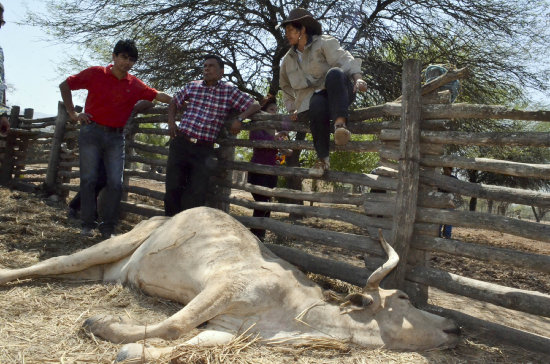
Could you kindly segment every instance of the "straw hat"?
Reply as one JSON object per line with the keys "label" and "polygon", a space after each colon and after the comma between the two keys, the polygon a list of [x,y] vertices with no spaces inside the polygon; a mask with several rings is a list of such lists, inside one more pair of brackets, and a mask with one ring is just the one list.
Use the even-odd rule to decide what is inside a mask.
{"label": "straw hat", "polygon": [[322,35],[322,26],[313,16],[310,12],[305,9],[301,8],[297,8],[292,10],[291,10],[287,18],[280,23],[276,28],[284,27],[286,25],[294,22],[298,22],[303,25],[307,27],[312,29],[315,35]]}

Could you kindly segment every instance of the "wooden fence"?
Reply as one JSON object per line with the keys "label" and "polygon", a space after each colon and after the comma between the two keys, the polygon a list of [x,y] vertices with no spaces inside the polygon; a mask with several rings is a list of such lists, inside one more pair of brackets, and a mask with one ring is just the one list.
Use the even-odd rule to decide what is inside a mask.
{"label": "wooden fence", "polygon": [[[331,145],[331,150],[353,153],[376,152],[381,157],[377,174],[363,174],[329,170],[321,179],[311,179],[307,169],[296,166],[268,166],[235,160],[235,147],[292,149],[297,156],[301,150],[313,150],[313,144],[306,140],[280,141],[255,141],[223,135],[218,139],[219,174],[213,178],[209,205],[229,211],[240,209],[267,209],[274,212],[272,218],[255,218],[238,213],[234,216],[248,227],[268,229],[279,237],[309,242],[341,251],[345,255],[366,255],[365,261],[355,265],[346,260],[330,260],[313,253],[280,244],[267,244],[276,254],[307,271],[339,279],[357,285],[363,285],[370,273],[384,261],[385,257],[376,236],[380,228],[401,257],[400,264],[384,283],[386,287],[401,287],[424,309],[453,318],[465,326],[490,330],[496,338],[521,344],[529,349],[550,352],[550,338],[528,333],[476,318],[454,310],[428,305],[429,287],[543,317],[550,317],[550,295],[546,292],[527,291],[465,277],[430,267],[429,260],[433,252],[550,274],[550,256],[438,238],[440,224],[494,230],[550,244],[550,225],[492,214],[455,209],[456,199],[472,197],[494,201],[546,208],[550,206],[550,193],[468,182],[441,175],[441,166],[490,172],[506,175],[550,179],[550,165],[521,163],[487,158],[472,158],[444,154],[448,145],[550,147],[550,134],[535,132],[509,133],[504,132],[472,133],[453,130],[453,126],[468,119],[518,120],[527,123],[550,122],[550,111],[523,111],[494,105],[451,104],[449,91],[436,91],[441,86],[465,75],[464,69],[448,73],[421,87],[419,61],[410,60],[404,64],[403,96],[394,102],[353,111],[347,124],[354,135],[369,135],[371,141],[351,141],[345,146]],[[77,127],[69,123],[64,107],[60,103],[58,117],[33,120],[26,113],[7,139],[2,158],[2,181],[13,183],[21,188],[40,181],[48,192],[66,196],[69,190],[77,191],[78,166]],[[167,147],[144,143],[147,136],[168,136],[165,108],[155,108],[133,119],[128,130],[123,211],[149,216],[162,215]],[[253,172],[285,177],[302,182],[312,181],[361,186],[361,191],[317,191],[313,189],[267,188],[248,184],[244,178],[233,178],[236,173]],[[309,130],[303,122],[289,122],[285,115],[257,114],[244,130],[263,128],[285,129],[303,134]],[[351,232],[331,231],[323,224],[323,228],[315,228],[296,221],[295,217],[334,220],[349,224]],[[277,202],[260,203],[243,197],[255,193],[273,197]],[[51,132],[38,131],[55,123],[55,130]],[[369,189],[383,190],[387,193],[366,193]],[[157,183],[158,188],[152,188],[142,181]]]}

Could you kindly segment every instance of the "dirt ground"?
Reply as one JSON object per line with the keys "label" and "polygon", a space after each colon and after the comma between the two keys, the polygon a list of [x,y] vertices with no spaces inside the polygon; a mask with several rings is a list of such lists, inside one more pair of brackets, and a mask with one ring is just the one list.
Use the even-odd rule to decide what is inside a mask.
{"label": "dirt ground", "polygon": [[[142,323],[153,323],[169,316],[182,308],[179,304],[146,296],[134,290],[117,285],[106,285],[96,282],[73,282],[50,279],[39,279],[24,281],[0,287],[0,363],[111,363],[120,347],[89,335],[81,330],[81,323],[89,316],[104,313],[130,317]],[[177,362],[186,363],[364,363],[550,363],[549,356],[496,342],[482,333],[465,331],[457,348],[415,353],[407,353],[384,350],[366,350],[345,344],[319,347],[266,347],[253,342],[246,347],[236,345],[221,349],[183,353]],[[100,241],[100,237],[85,238],[79,237],[79,221],[67,218],[66,203],[0,187],[0,267],[11,268],[26,266],[54,256],[65,255],[90,246]],[[539,291],[548,294],[550,290],[550,276],[508,268],[485,266],[473,261],[434,255],[432,263],[449,271],[514,287]],[[462,311],[497,322],[526,329],[550,337],[550,320],[498,308],[432,290],[429,295],[432,303]],[[532,252],[550,254],[550,247],[545,244],[490,231],[456,228],[454,233],[460,240],[492,245],[507,246]],[[130,214],[120,223],[119,232],[128,231],[139,221],[139,217]],[[161,340],[150,340],[159,346],[169,344]],[[276,237],[268,232],[267,240],[275,241]]]}

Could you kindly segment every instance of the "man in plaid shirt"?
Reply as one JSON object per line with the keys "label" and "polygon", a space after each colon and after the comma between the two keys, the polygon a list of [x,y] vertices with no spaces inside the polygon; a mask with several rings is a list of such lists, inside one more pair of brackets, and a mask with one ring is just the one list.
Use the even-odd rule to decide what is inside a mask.
{"label": "man in plaid shirt", "polygon": [[[204,58],[203,69],[204,79],[188,83],[179,91],[175,94],[168,110],[168,121],[171,138],[167,165],[166,184],[166,191],[164,199],[165,216],[172,216],[186,209],[204,205],[208,184],[208,179],[216,167],[213,145],[230,111],[235,109],[240,113],[237,120],[233,122],[230,128],[230,132],[235,135],[240,131],[242,121],[260,109],[260,105],[249,95],[239,90],[234,86],[222,81],[224,65],[222,59],[215,55],[208,55]],[[178,109],[185,109],[178,126],[175,122],[175,116]]]}

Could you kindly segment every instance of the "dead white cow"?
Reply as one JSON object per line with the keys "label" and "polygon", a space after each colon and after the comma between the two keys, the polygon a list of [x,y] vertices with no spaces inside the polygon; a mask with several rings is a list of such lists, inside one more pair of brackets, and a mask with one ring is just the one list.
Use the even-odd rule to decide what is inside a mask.
{"label": "dead white cow", "polygon": [[172,218],[156,217],[140,223],[131,231],[71,255],[52,258],[26,268],[10,270],[0,269],[0,284],[29,277],[52,276],[75,279],[81,278],[114,281],[135,286],[147,294],[173,300],[187,305],[178,312],[160,323],[141,325],[122,321],[118,318],[101,315],[87,319],[84,325],[96,335],[115,343],[130,343],[122,348],[117,359],[122,360],[147,355],[143,359],[159,357],[173,348],[144,348],[134,342],[147,338],[175,339],[206,322],[206,328],[186,343],[193,345],[211,345],[227,343],[241,331],[249,328],[267,342],[277,341],[302,342],[314,338],[330,338],[352,342],[362,346],[409,350],[420,350],[455,345],[458,338],[458,327],[452,321],[417,309],[411,305],[406,294],[400,291],[380,289],[379,283],[395,266],[399,258],[390,246],[381,238],[382,243],[389,256],[388,262],[372,274],[361,294],[351,295],[346,303],[339,305],[326,302],[322,290],[295,267],[274,255],[253,236],[246,227],[222,211],[205,207],[201,207],[182,212]]}

